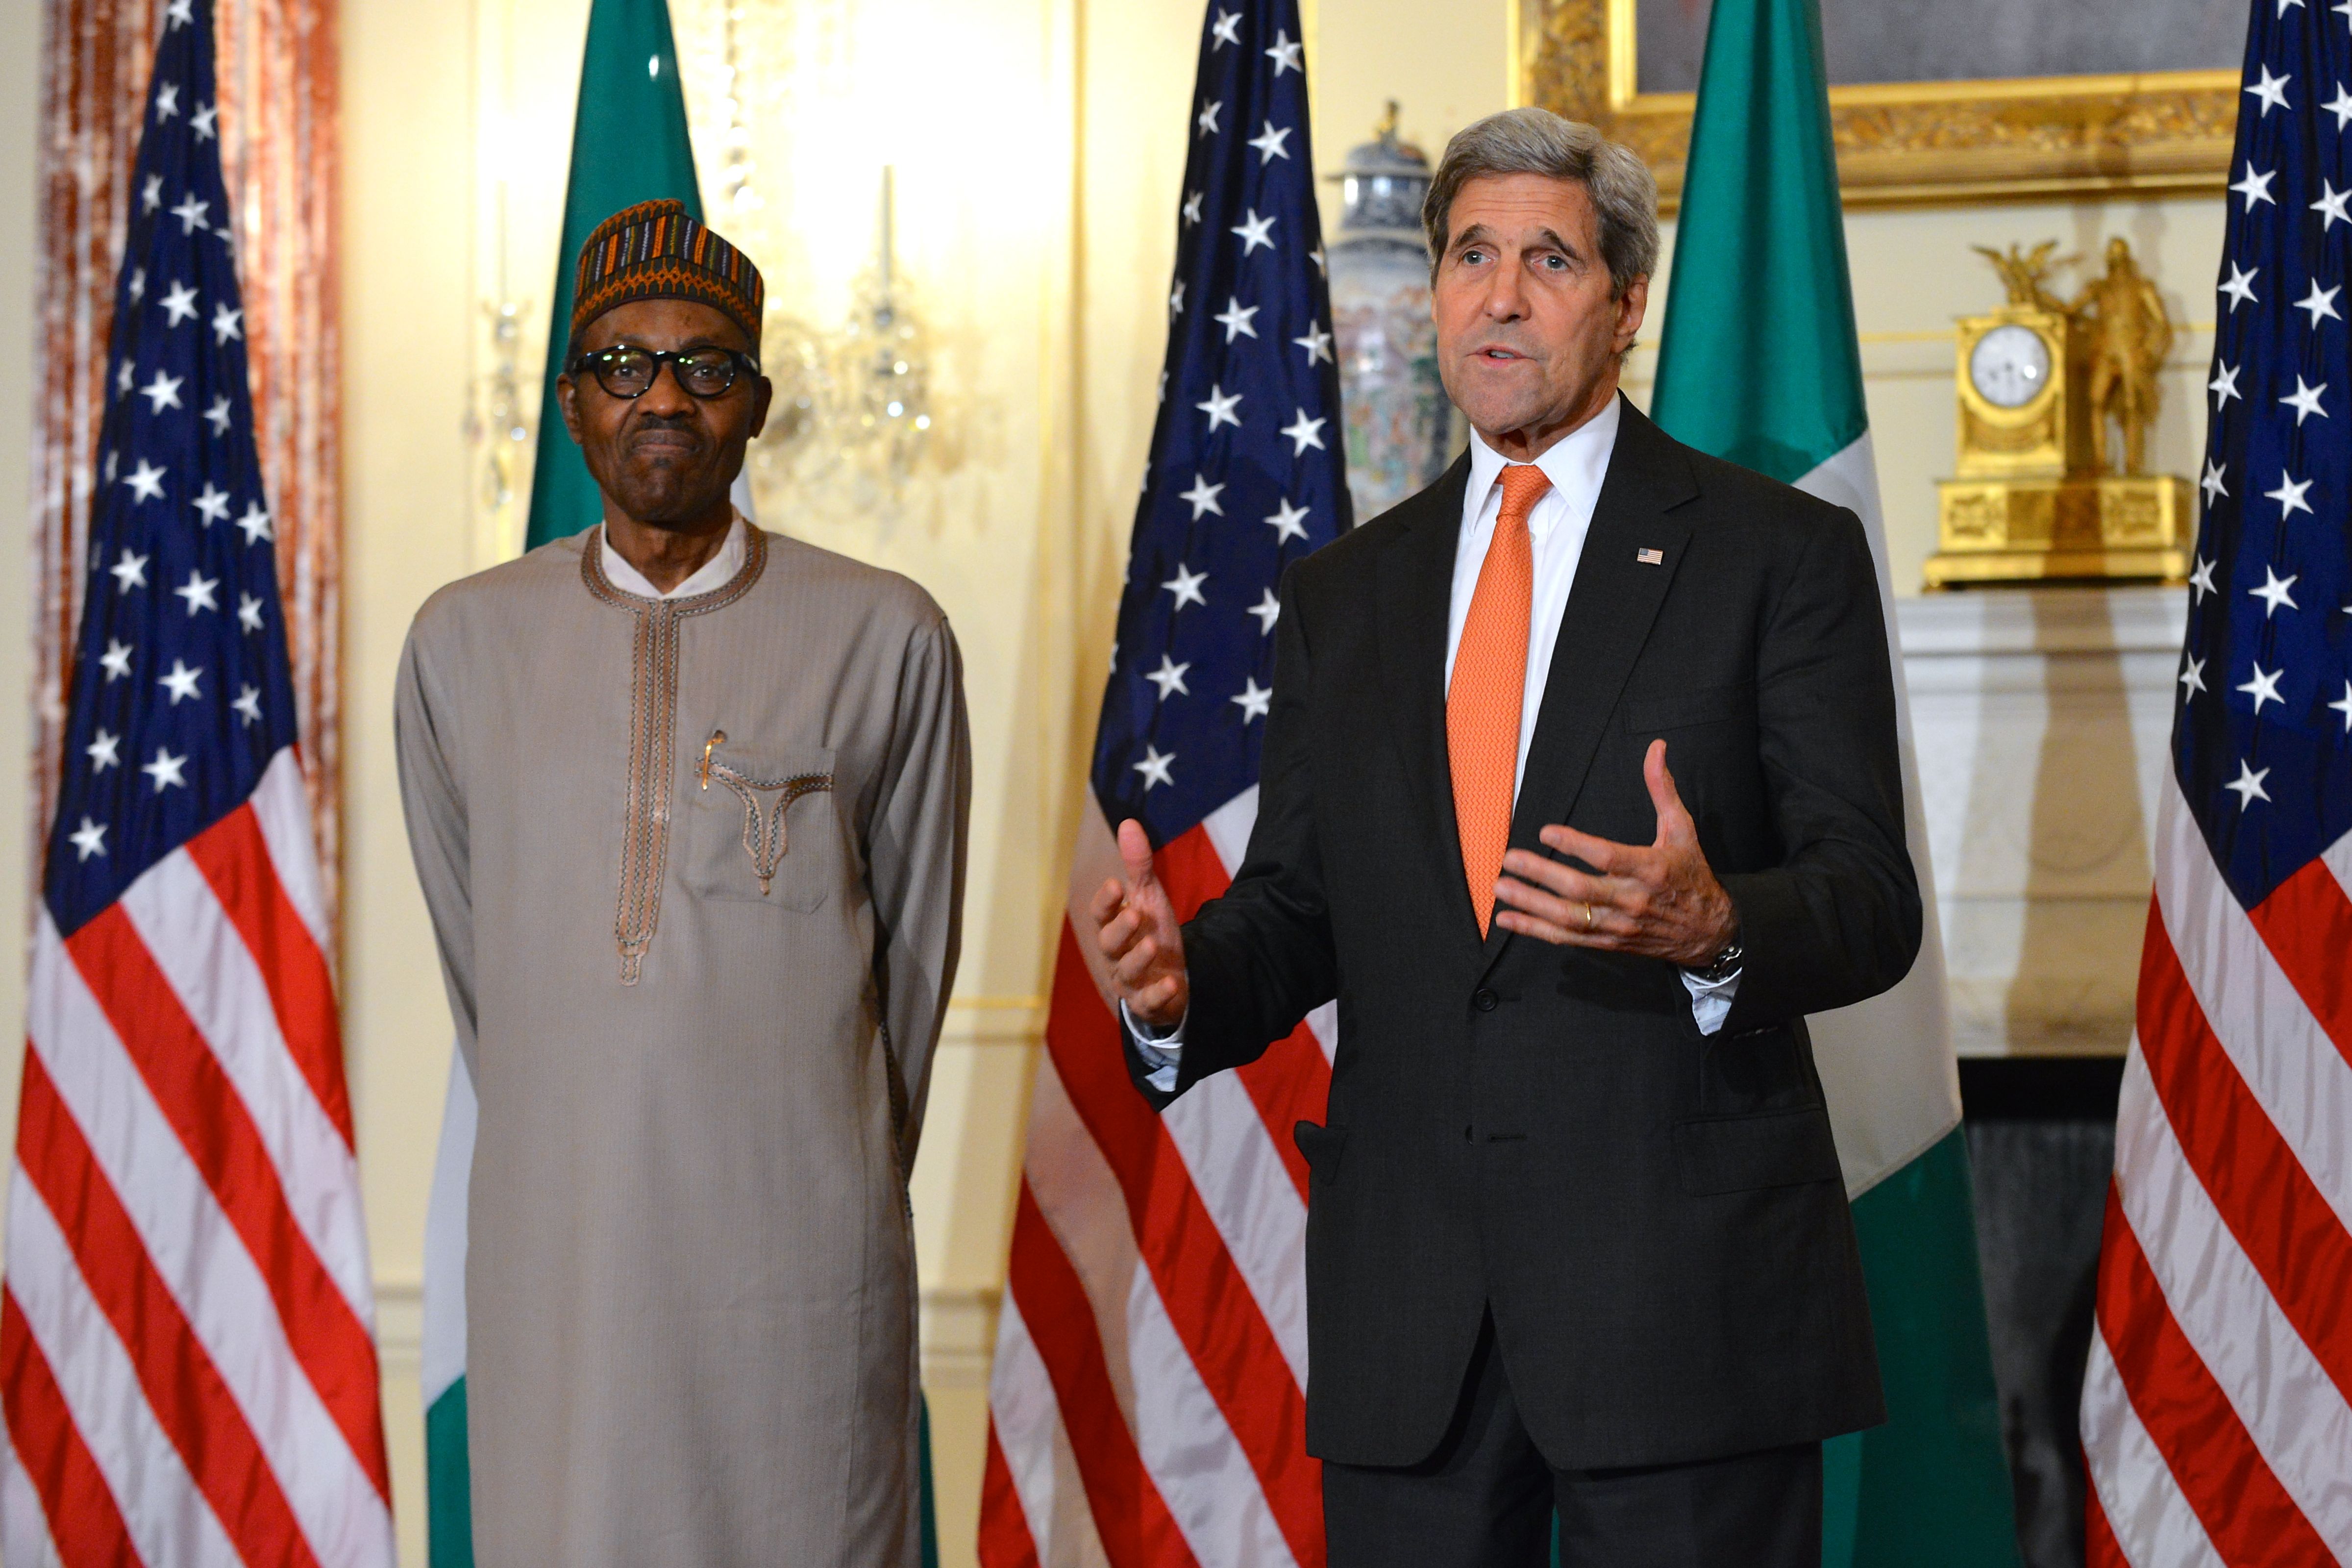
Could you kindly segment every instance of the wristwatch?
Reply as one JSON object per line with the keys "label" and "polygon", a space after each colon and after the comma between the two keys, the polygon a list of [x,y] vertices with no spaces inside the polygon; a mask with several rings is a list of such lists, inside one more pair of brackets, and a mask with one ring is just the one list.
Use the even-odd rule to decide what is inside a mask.
{"label": "wristwatch", "polygon": [[1700,983],[1710,984],[1718,984],[1739,973],[1744,962],[1745,952],[1743,944],[1735,938],[1706,967],[1690,972]]}

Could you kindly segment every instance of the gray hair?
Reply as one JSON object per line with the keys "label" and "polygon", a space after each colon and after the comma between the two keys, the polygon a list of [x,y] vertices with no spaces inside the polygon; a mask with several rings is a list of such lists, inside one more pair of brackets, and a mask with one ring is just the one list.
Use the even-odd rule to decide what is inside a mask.
{"label": "gray hair", "polygon": [[1475,177],[1528,174],[1583,184],[1597,214],[1601,254],[1610,272],[1613,292],[1621,298],[1635,278],[1652,273],[1658,255],[1657,187],[1653,174],[1631,149],[1609,141],[1596,129],[1534,106],[1491,114],[1457,132],[1449,142],[1424,200],[1422,213],[1433,279],[1447,248],[1450,208],[1464,184]]}

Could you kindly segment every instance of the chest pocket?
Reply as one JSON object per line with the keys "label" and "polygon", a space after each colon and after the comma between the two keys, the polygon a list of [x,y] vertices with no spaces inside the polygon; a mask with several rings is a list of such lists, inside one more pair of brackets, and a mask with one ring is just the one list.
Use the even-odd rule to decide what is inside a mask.
{"label": "chest pocket", "polygon": [[722,728],[702,738],[688,780],[682,878],[698,898],[808,912],[821,906],[842,874],[843,852],[834,794],[834,752],[823,747],[767,748],[734,739]]}

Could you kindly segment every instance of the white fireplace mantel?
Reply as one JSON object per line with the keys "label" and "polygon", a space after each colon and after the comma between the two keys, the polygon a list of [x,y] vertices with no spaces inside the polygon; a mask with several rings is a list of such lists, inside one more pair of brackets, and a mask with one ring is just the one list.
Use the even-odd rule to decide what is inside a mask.
{"label": "white fireplace mantel", "polygon": [[1898,601],[1896,612],[1927,822],[1927,857],[1937,896],[1957,1044],[1963,1055],[2118,1053],[2128,1039],[2151,878],[2148,850],[2158,788],[2167,758],[2187,590],[2166,587],[1977,589]]}

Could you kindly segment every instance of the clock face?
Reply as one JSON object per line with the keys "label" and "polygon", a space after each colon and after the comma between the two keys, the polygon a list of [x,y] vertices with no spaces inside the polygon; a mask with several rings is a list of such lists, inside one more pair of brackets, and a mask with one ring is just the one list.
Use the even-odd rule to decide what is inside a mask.
{"label": "clock face", "polygon": [[1979,339],[1969,354],[1969,372],[1971,384],[1981,397],[1999,408],[2018,408],[2029,404],[2042,393],[2050,379],[2051,357],[2048,342],[2041,334],[2025,326],[2012,323],[1995,328]]}

